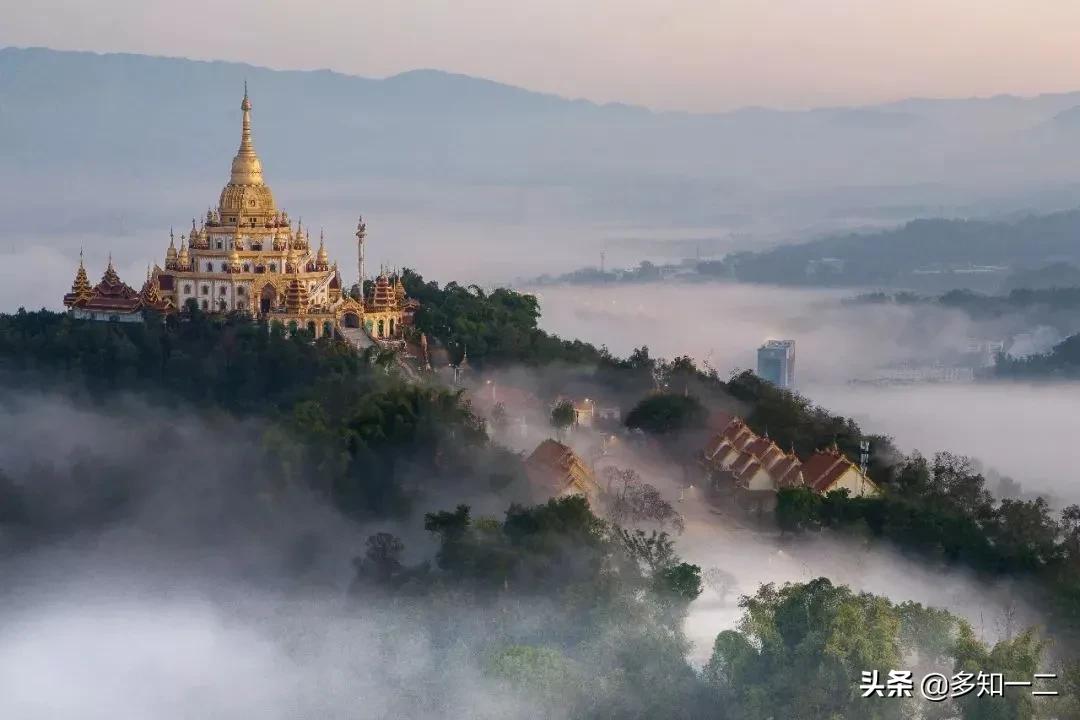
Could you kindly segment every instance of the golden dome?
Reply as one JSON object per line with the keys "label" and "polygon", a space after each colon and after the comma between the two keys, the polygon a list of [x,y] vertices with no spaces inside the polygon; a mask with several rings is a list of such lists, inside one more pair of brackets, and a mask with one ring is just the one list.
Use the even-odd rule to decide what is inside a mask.
{"label": "golden dome", "polygon": [[187,269],[189,265],[189,253],[186,241],[185,242],[182,236],[182,242],[178,257],[178,265],[180,269]]}
{"label": "golden dome", "polygon": [[254,149],[251,136],[251,106],[245,83],[245,92],[241,106],[242,114],[242,136],[240,146],[232,162],[230,181],[222,191],[219,201],[219,209],[223,218],[245,215],[272,216],[275,212],[274,200],[271,190],[264,184],[261,162]]}

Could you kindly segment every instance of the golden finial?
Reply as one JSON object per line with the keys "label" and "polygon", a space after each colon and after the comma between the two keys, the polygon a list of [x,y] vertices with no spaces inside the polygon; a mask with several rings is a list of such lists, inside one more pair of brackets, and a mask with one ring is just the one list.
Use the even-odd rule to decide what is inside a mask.
{"label": "golden finial", "polygon": [[252,105],[248,96],[246,81],[244,96],[241,104],[242,116],[242,136],[240,146],[232,164],[231,184],[248,185],[263,185],[261,162],[255,152],[252,141],[251,124],[251,113]]}

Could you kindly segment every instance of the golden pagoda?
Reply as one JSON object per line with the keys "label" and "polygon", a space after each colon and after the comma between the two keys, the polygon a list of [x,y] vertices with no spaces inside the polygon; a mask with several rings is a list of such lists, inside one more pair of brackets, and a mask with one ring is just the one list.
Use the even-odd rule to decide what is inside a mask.
{"label": "golden pagoda", "polygon": [[[295,225],[286,212],[277,207],[274,196],[264,177],[262,162],[254,147],[252,128],[252,104],[245,85],[241,109],[241,139],[231,163],[229,179],[221,191],[216,208],[208,209],[201,223],[193,219],[189,234],[180,236],[179,250],[171,229],[162,267],[155,265],[141,292],[130,291],[136,313],[142,305],[182,310],[193,305],[206,312],[239,314],[309,330],[317,337],[337,332],[360,344],[359,332],[380,343],[400,343],[417,304],[407,299],[399,278],[380,273],[376,281],[376,297],[370,302],[353,298],[343,291],[341,274],[326,250],[324,233],[320,233],[318,251],[312,252],[309,235],[298,220]],[[65,304],[72,309],[92,300],[96,289],[90,288],[81,260],[79,270]],[[359,238],[358,250],[363,253],[363,237]],[[108,273],[116,274],[110,262]]]}
{"label": "golden pagoda", "polygon": [[79,266],[70,293],[66,294],[63,299],[64,304],[69,307],[85,304],[92,296],[92,289],[89,283],[84,264],[82,251],[80,251],[80,257]]}

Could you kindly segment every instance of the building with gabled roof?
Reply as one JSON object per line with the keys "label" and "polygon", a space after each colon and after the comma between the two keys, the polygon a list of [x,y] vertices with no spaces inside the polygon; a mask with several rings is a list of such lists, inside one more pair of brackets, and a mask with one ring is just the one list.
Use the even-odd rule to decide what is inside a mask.
{"label": "building with gabled roof", "polygon": [[851,497],[875,497],[881,494],[880,488],[856,465],[835,446],[829,449],[816,452],[803,463],[803,475],[805,486],[820,494],[846,489]]}
{"label": "building with gabled roof", "polygon": [[550,438],[540,443],[526,461],[525,465],[527,476],[534,486],[555,497],[562,497],[570,495],[584,495],[592,504],[600,498],[601,490],[589,465],[568,446]]}
{"label": "building with gabled roof", "polygon": [[854,463],[835,447],[818,451],[803,462],[793,452],[785,452],[768,437],[758,436],[738,417],[726,414],[717,414],[712,425],[716,431],[707,443],[702,455],[702,464],[714,490],[741,491],[776,491],[789,488],[806,487],[820,494],[846,489],[852,497],[872,497],[880,494],[880,488]]}

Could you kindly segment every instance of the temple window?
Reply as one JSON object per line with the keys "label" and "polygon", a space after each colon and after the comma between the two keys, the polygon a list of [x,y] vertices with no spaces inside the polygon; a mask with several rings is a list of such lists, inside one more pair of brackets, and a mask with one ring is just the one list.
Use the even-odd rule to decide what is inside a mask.
{"label": "temple window", "polygon": [[209,262],[208,262],[206,266],[206,270],[209,272],[213,272],[213,264]]}
{"label": "temple window", "polygon": [[228,264],[224,262],[221,265],[221,271],[223,272],[227,272],[228,270]]}
{"label": "temple window", "polygon": [[220,250],[223,248],[223,244],[221,240],[216,241],[216,249]]}
{"label": "temple window", "polygon": [[238,296],[242,296],[244,293],[244,288],[243,286],[239,286],[238,288],[237,286],[236,292]]}
{"label": "temple window", "polygon": [[224,296],[227,295],[228,290],[227,287],[223,286],[220,289],[220,295]]}
{"label": "temple window", "polygon": [[243,267],[243,271],[246,272],[250,272],[250,264],[244,262]]}
{"label": "temple window", "polygon": [[276,272],[277,268],[276,263],[271,263],[270,266],[270,272]]}
{"label": "temple window", "polygon": [[201,289],[202,294],[204,295],[208,295],[209,293],[209,286],[207,285],[203,285]]}
{"label": "temple window", "polygon": [[184,287],[184,293],[188,295],[192,293],[192,286],[189,284],[185,284]]}

